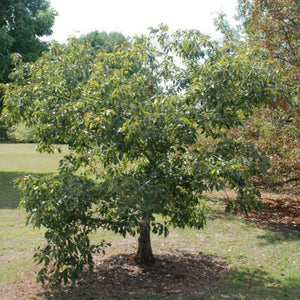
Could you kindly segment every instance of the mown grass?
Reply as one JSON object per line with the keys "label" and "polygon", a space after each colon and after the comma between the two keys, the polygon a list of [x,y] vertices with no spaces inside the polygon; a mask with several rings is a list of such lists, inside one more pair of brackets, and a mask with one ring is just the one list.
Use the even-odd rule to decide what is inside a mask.
{"label": "mown grass", "polygon": [[203,253],[209,254],[224,258],[226,262],[230,265],[231,271],[229,276],[223,280],[212,294],[206,295],[213,299],[283,299],[287,297],[290,299],[300,299],[300,234],[291,236],[287,234],[275,233],[269,231],[233,218],[225,216],[219,219],[212,220],[204,230],[200,233],[194,231],[176,230],[178,236],[178,240],[192,242],[199,245],[199,250]]}
{"label": "mown grass", "polygon": [[58,160],[64,155],[62,154],[67,151],[67,146],[61,146],[63,153],[48,154],[42,154],[35,151],[36,146],[33,144],[0,144],[0,171],[17,172],[25,172],[42,173],[53,172],[57,170]]}
{"label": "mown grass", "polygon": [[[222,203],[215,200],[219,195],[208,195],[211,209],[205,230],[197,231],[188,229],[182,230],[176,229],[172,230],[170,236],[166,239],[159,237],[153,237],[153,250],[161,249],[191,251],[216,256],[224,259],[230,267],[230,274],[220,281],[217,287],[208,294],[199,296],[199,299],[300,299],[300,233],[296,234],[276,233],[238,219],[234,216],[222,213]],[[10,284],[21,281],[28,276],[33,276],[37,269],[32,259],[32,255],[35,247],[43,243],[43,230],[38,230],[25,226],[26,212],[18,210],[19,195],[13,184],[14,178],[30,172],[45,173],[56,171],[57,163],[62,154],[42,155],[34,152],[35,145],[0,145],[0,284]],[[120,241],[120,236],[115,236],[110,233],[104,233],[107,240]],[[144,299],[158,299],[158,296],[144,295]],[[103,233],[98,233],[93,239],[103,239]],[[172,299],[181,299],[176,296]]]}
{"label": "mown grass", "polygon": [[[42,230],[34,230],[33,228],[25,226],[26,220],[26,216],[25,212],[18,209],[18,205],[20,198],[18,191],[14,186],[14,180],[19,177],[28,173],[47,173],[57,171],[58,161],[63,155],[57,153],[52,155],[36,153],[34,144],[0,144],[0,282],[10,282],[22,280],[30,270],[36,270],[36,267],[32,259],[33,249],[44,242]],[[62,149],[66,152],[66,146]]]}

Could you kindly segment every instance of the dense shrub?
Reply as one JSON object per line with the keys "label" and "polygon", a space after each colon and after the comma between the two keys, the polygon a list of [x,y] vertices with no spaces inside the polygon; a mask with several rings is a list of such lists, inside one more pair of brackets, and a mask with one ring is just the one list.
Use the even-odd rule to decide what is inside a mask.
{"label": "dense shrub", "polygon": [[28,143],[33,143],[37,142],[37,140],[35,136],[35,129],[26,127],[24,123],[20,123],[10,128],[7,132],[7,140],[11,142]]}

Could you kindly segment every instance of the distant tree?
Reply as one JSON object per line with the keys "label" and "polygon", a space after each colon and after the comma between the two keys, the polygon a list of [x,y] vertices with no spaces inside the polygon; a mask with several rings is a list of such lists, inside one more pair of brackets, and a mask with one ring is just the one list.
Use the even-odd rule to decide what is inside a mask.
{"label": "distant tree", "polygon": [[126,37],[122,34],[118,32],[114,32],[106,33],[107,32],[92,31],[92,32],[85,34],[87,35],[82,35],[79,39],[79,40],[86,41],[91,44],[91,46],[97,50],[105,50],[109,52],[112,52],[115,46],[118,45],[125,43],[127,41]]}
{"label": "distant tree", "polygon": [[[150,232],[167,236],[169,226],[202,228],[205,224],[205,201],[202,196],[202,192],[231,187],[237,191],[236,201],[228,201],[227,209],[248,211],[260,207],[259,192],[250,185],[249,178],[259,172],[262,162],[253,144],[229,136],[228,131],[242,124],[243,119],[250,115],[254,107],[276,95],[278,86],[278,74],[272,72],[272,67],[259,49],[250,49],[242,42],[233,48],[229,45],[220,45],[197,31],[178,31],[171,35],[165,26],[152,30],[149,36],[136,37],[131,43],[118,47],[114,52],[100,51],[96,58],[92,56],[89,47],[74,39],[68,47],[55,46],[48,55],[29,65],[17,64],[14,75],[15,82],[6,88],[4,117],[11,122],[22,120],[29,126],[36,128],[36,135],[39,139],[38,149],[43,152],[55,150],[54,141],[58,139],[69,145],[70,152],[61,160],[58,174],[41,176],[26,176],[18,181],[22,196],[21,204],[29,214],[27,221],[37,227],[43,226],[46,230],[45,237],[48,243],[35,254],[36,261],[44,265],[37,276],[40,281],[50,280],[56,282],[76,280],[85,264],[93,267],[92,253],[103,249],[105,242],[94,245],[90,243],[89,234],[101,227],[124,235],[139,235],[136,263],[149,264],[155,262],[150,241]],[[157,215],[162,215],[163,221],[157,220]]]}
{"label": "distant tree", "polygon": [[239,11],[242,19],[244,23],[244,27],[248,35],[252,39],[261,43],[271,54],[273,59],[279,62],[287,71],[286,77],[299,85],[300,77],[300,49],[299,45],[300,41],[300,1],[296,0],[256,0],[248,1],[240,0]]}
{"label": "distant tree", "polygon": [[43,42],[38,38],[46,35],[50,35],[52,32],[51,28],[52,28],[56,14],[54,10],[50,8],[50,2],[47,0],[28,1],[24,0],[6,0],[0,2],[0,82],[6,82],[11,69],[11,60],[10,55],[13,53],[19,53],[22,57],[24,62],[33,61],[37,59],[47,47],[45,42]]}
{"label": "distant tree", "polygon": [[[41,37],[52,33],[51,29],[53,25],[56,14],[54,10],[50,8],[50,2],[47,0],[37,0],[33,1],[23,0],[2,0],[0,3],[0,114],[2,110],[2,96],[3,96],[1,84],[8,82],[10,73],[12,70],[12,60],[11,55],[14,53],[21,55],[24,62],[35,61],[47,48],[46,43],[38,39]],[[7,128],[0,123],[0,140],[6,138],[6,132]]]}
{"label": "distant tree", "polygon": [[267,173],[262,174],[258,179],[258,182],[272,188],[279,188],[287,184],[292,185],[299,183],[300,177],[300,154],[299,150],[300,138],[299,131],[300,101],[299,103],[300,81],[300,1],[296,0],[262,0],[244,1],[240,0],[239,13],[240,17],[243,22],[243,29],[249,42],[258,45],[267,51],[269,55],[269,59],[273,61],[274,65],[274,72],[282,73],[281,78],[282,85],[294,92],[287,98],[284,92],[269,100],[268,104],[265,108],[261,108],[257,111],[257,115],[248,120],[241,133],[245,138],[253,140],[258,147],[259,151],[265,154],[271,162],[271,166]]}

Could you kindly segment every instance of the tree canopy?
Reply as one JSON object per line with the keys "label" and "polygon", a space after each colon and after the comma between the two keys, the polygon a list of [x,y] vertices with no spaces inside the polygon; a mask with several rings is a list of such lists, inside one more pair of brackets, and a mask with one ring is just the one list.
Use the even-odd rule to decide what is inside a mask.
{"label": "tree canopy", "polygon": [[[35,61],[47,48],[46,43],[40,40],[41,37],[52,33],[51,29],[54,23],[56,13],[50,6],[50,2],[47,0],[37,0],[33,1],[27,0],[5,0],[0,2],[0,114],[2,110],[3,92],[1,84],[9,82],[9,75],[13,68],[12,61],[12,55],[15,54],[21,55],[24,62]],[[7,127],[0,123],[0,141],[7,139]]]}
{"label": "tree canopy", "polygon": [[[70,152],[61,160],[58,174],[43,176],[26,176],[17,182],[23,197],[22,204],[29,214],[28,221],[37,227],[45,226],[47,245],[36,253],[35,259],[44,265],[39,273],[39,280],[61,281],[76,280],[85,264],[93,267],[92,253],[103,250],[105,242],[95,245],[90,244],[89,234],[101,228],[108,229],[126,236],[139,234],[139,243],[136,258],[137,263],[151,263],[155,260],[150,243],[150,233],[167,235],[169,226],[202,228],[205,224],[205,202],[202,192],[229,187],[237,191],[236,200],[227,202],[227,209],[241,210],[247,212],[252,208],[260,208],[259,191],[252,186],[249,178],[261,171],[262,163],[260,155],[251,143],[229,135],[229,131],[241,125],[258,105],[276,96],[280,89],[280,74],[273,71],[273,65],[261,48],[248,47],[247,42],[221,45],[196,30],[180,31],[170,34],[166,26],[152,29],[148,36],[135,37],[130,43],[120,45],[111,53],[100,50],[97,56],[92,55],[94,49],[75,40],[71,41],[69,47],[54,45],[49,53],[32,64],[22,64],[16,61],[13,83],[6,87],[4,118],[11,123],[22,120],[29,126],[36,128],[39,152],[54,151],[57,140],[69,145]],[[157,219],[158,214],[163,217],[163,222]]]}
{"label": "tree canopy", "polygon": [[39,57],[44,50],[46,50],[46,44],[39,39],[41,37],[52,33],[51,27],[52,28],[56,14],[54,10],[50,8],[50,2],[46,0],[27,1],[23,0],[6,0],[0,2],[0,82],[6,82],[11,69],[11,64],[10,55],[13,53],[19,53],[23,58],[23,62],[33,61]]}
{"label": "tree canopy", "polygon": [[253,1],[240,1],[240,6],[239,13],[244,25],[245,38],[251,43],[259,45],[266,50],[275,65],[274,71],[277,70],[282,73],[282,85],[293,91],[292,95],[286,96],[284,92],[274,98],[269,100],[267,106],[258,110],[257,115],[248,120],[240,133],[248,139],[252,139],[261,151],[270,159],[271,165],[270,169],[259,178],[260,184],[268,185],[268,188],[277,188],[297,185],[300,177],[299,126],[299,112],[300,52],[299,44],[300,42],[300,21],[299,17],[300,5],[300,1],[288,0],[257,0]]}
{"label": "tree canopy", "polygon": [[93,31],[81,36],[79,39],[80,40],[86,43],[86,42],[90,44],[91,46],[97,50],[105,50],[112,53],[116,45],[119,45],[124,43],[127,41],[126,37],[122,34],[118,32],[112,32],[108,33],[103,31],[101,32],[97,31]]}
{"label": "tree canopy", "polygon": [[287,81],[291,80],[295,83],[299,85],[300,75],[299,71],[300,65],[300,52],[299,48],[300,36],[300,18],[299,14],[300,8],[300,2],[297,0],[255,0],[253,1],[240,1],[240,16],[244,22],[244,27],[249,37],[256,41],[260,42],[262,46],[266,48],[271,54],[273,59],[281,64],[287,71]]}

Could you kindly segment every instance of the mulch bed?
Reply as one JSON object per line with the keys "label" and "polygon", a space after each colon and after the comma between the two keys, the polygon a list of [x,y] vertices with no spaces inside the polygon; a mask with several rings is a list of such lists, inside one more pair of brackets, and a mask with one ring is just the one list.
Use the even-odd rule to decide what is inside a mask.
{"label": "mulch bed", "polygon": [[139,266],[133,261],[134,254],[125,253],[113,255],[99,256],[95,257],[96,266],[93,273],[86,271],[82,274],[81,278],[75,285],[62,285],[58,290],[48,285],[35,284],[34,279],[34,275],[32,271],[24,281],[6,285],[0,283],[0,299],[29,299],[33,300],[44,299],[70,299],[74,300],[79,299],[85,300],[98,299],[123,299],[130,296],[130,299],[140,299],[141,295],[150,295],[167,298],[172,295],[183,296],[198,296],[211,290],[217,288],[218,281],[227,276],[230,272],[230,268],[226,262],[219,258],[201,253],[196,253],[176,251],[161,251],[155,254],[156,263],[150,266]]}
{"label": "mulch bed", "polygon": [[53,292],[42,295],[47,299],[124,299],[125,296],[131,295],[131,299],[139,299],[139,295],[146,294],[164,296],[176,295],[180,296],[193,295],[198,295],[214,288],[219,280],[229,272],[228,266],[221,260],[215,257],[201,254],[196,254],[177,252],[165,252],[156,254],[156,263],[151,266],[137,266],[133,259],[133,255],[127,254],[119,254],[102,259],[97,262],[97,266],[94,272],[90,274],[84,274],[77,284],[72,286],[66,287],[53,293]]}

